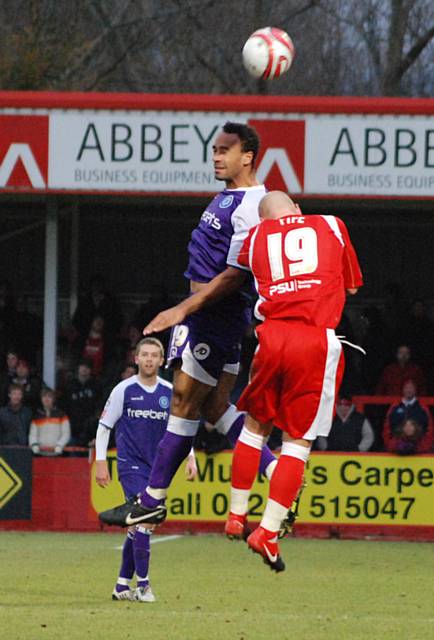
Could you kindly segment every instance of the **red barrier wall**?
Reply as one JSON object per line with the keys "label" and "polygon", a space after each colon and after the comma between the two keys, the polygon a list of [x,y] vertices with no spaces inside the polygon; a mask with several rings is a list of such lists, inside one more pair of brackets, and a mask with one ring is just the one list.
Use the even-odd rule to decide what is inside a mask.
{"label": "red barrier wall", "polygon": [[96,531],[100,529],[96,514],[90,506],[89,492],[90,482],[90,466],[87,458],[42,458],[33,459],[32,517],[32,521],[18,520],[0,521],[0,529],[28,530],[77,531]]}

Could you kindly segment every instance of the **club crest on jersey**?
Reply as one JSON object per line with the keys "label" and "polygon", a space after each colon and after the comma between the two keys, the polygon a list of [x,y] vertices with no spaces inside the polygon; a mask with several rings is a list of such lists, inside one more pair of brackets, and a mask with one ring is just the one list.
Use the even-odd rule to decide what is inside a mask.
{"label": "club crest on jersey", "polygon": [[159,399],[159,404],[161,408],[166,409],[169,407],[170,401],[169,403],[169,398],[166,396],[161,396]]}
{"label": "club crest on jersey", "polygon": [[194,347],[193,352],[194,355],[197,360],[202,360],[206,359],[209,355],[211,350],[209,346],[205,343],[199,343]]}
{"label": "club crest on jersey", "polygon": [[234,196],[232,195],[227,195],[219,204],[219,208],[227,208],[231,206],[233,202],[234,198]]}
{"label": "club crest on jersey", "polygon": [[175,329],[173,341],[173,343],[175,347],[179,347],[183,345],[187,338],[189,330],[187,326],[185,325],[178,325]]}

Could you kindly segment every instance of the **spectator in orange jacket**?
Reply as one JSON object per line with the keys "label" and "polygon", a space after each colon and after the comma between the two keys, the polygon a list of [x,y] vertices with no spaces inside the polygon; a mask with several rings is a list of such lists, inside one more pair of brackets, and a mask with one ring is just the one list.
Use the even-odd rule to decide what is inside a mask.
{"label": "spectator in orange jacket", "polygon": [[56,394],[54,390],[45,387],[41,392],[41,406],[36,412],[31,423],[29,435],[29,444],[34,454],[51,455],[61,455],[71,436],[70,423],[67,415],[61,410],[56,408],[55,403]]}

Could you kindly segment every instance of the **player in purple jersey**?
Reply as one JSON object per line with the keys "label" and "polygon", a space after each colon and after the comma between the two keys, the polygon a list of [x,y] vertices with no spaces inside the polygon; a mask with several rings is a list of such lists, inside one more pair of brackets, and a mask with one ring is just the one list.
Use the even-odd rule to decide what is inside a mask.
{"label": "player in purple jersey", "polygon": [[[144,338],[137,344],[135,359],[139,373],[123,381],[114,387],[106,404],[99,421],[96,440],[96,481],[100,487],[106,487],[111,480],[106,459],[108,445],[111,429],[116,428],[117,463],[118,476],[127,500],[133,500],[138,492],[147,484],[158,446],[166,431],[173,385],[158,376],[158,369],[163,364],[164,354],[163,347],[160,341],[154,338]],[[154,602],[155,598],[149,583],[148,572],[150,553],[150,529],[138,525],[130,527],[123,548],[121,569],[111,597],[115,600],[136,600],[142,602]],[[186,470],[188,479],[193,479],[196,472],[194,453],[190,452]],[[136,572],[137,586],[136,590],[131,590],[129,584]]]}
{"label": "player in purple jersey", "polygon": [[[216,179],[226,182],[226,188],[213,199],[203,214],[189,244],[189,262],[185,275],[190,281],[191,299],[210,283],[223,278],[229,294],[184,320],[184,315],[180,314],[180,324],[173,329],[167,360],[174,366],[174,389],[167,431],[158,450],[148,485],[142,487],[141,497],[132,506],[127,503],[100,515],[104,520],[123,526],[140,522],[159,523],[165,519],[166,511],[164,503],[169,485],[181,462],[190,450],[201,417],[235,443],[242,429],[244,417],[229,400],[239,368],[240,346],[246,328],[251,321],[249,287],[243,290],[240,285],[238,254],[249,229],[259,222],[258,203],[267,191],[255,178],[255,161],[259,148],[259,141],[256,131],[247,125],[227,122],[213,144],[213,160]],[[270,477],[277,462],[266,445],[262,452],[260,471]],[[172,315],[167,327],[176,324],[176,317]]]}

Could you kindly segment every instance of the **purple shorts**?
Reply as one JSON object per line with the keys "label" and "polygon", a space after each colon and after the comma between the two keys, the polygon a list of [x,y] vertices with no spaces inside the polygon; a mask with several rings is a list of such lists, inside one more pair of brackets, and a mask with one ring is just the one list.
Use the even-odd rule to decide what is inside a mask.
{"label": "purple shorts", "polygon": [[146,465],[127,465],[123,462],[120,466],[118,462],[118,477],[126,498],[127,500],[133,498],[147,486],[151,469]]}
{"label": "purple shorts", "polygon": [[182,370],[193,378],[210,386],[216,386],[223,371],[238,375],[241,349],[241,343],[247,323],[239,323],[232,325],[217,315],[213,317],[207,309],[207,313],[199,312],[190,316],[183,324],[175,326],[172,330],[168,351],[167,368],[182,359]]}

